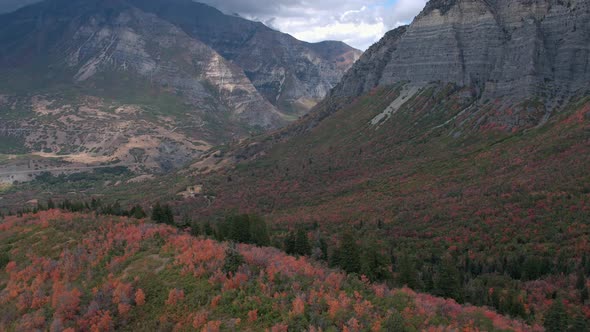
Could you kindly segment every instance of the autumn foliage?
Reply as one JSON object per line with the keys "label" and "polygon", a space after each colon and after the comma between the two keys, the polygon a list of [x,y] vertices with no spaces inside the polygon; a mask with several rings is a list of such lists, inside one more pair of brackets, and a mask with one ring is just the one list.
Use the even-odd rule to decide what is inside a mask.
{"label": "autumn foliage", "polygon": [[[5,313],[17,311],[19,315],[1,315],[0,329],[5,330],[12,326],[20,330],[45,329],[52,331],[112,331],[119,323],[143,329],[166,325],[176,329],[195,329],[203,331],[218,331],[222,329],[248,329],[278,331],[303,328],[318,331],[333,326],[344,331],[382,330],[393,304],[399,311],[404,323],[419,329],[431,328],[430,322],[435,322],[437,327],[475,329],[480,326],[526,331],[534,329],[522,322],[508,319],[493,312],[414,292],[408,289],[394,289],[348,277],[343,273],[325,268],[304,258],[293,258],[276,249],[240,245],[236,248],[246,261],[234,275],[221,272],[227,244],[196,238],[165,225],[157,225],[117,218],[113,219],[49,211],[20,218],[9,217],[3,225],[9,224],[0,237],[0,244],[17,235],[23,239],[14,244],[10,252],[11,259],[0,279],[7,286],[0,293],[0,308]],[[36,236],[40,228],[54,235],[38,243]],[[152,307],[158,312],[158,317],[148,316]],[[70,242],[64,247],[61,236],[68,236]],[[317,326],[310,322],[320,318],[325,322]],[[173,286],[165,290],[159,286],[162,282]],[[160,253],[146,255],[146,251]]]}

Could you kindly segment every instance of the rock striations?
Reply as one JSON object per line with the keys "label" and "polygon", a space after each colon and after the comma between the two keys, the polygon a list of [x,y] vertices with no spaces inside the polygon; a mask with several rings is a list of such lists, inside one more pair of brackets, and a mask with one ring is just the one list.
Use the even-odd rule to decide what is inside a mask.
{"label": "rock striations", "polygon": [[361,52],[341,42],[328,41],[314,44],[300,41],[287,34],[273,30],[259,22],[253,22],[239,17],[226,15],[216,9],[206,5],[187,0],[174,0],[168,3],[157,0],[130,0],[135,5],[181,27],[190,35],[202,41],[217,51],[225,58],[240,66],[261,94],[282,111],[299,114],[305,113],[320,100],[324,98],[335,85],[339,82],[343,75],[360,56]]}
{"label": "rock striations", "polygon": [[80,161],[86,164],[107,163],[140,164],[156,170],[180,167],[209,147],[282,126],[299,114],[305,113],[333,87],[361,53],[340,42],[306,43],[255,22],[224,14],[214,8],[186,0],[47,0],[0,16],[0,140],[8,132],[16,146],[5,151],[0,148],[0,154],[17,150]]}
{"label": "rock striations", "polygon": [[332,94],[336,96],[360,95],[376,86],[390,85],[406,81],[416,85],[423,85],[433,82],[453,83],[460,86],[471,86],[481,102],[488,100],[502,100],[505,107],[528,100],[537,100],[543,102],[548,112],[571,95],[583,93],[589,89],[590,71],[590,2],[579,0],[432,0],[408,27],[399,28],[389,33],[363,55],[359,62],[353,67]]}

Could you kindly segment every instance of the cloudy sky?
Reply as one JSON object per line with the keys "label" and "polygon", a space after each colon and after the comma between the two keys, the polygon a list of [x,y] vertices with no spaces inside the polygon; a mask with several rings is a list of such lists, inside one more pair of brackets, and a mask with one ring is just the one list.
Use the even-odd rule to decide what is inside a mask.
{"label": "cloudy sky", "polygon": [[[238,14],[246,18],[260,21],[277,30],[291,34],[299,39],[312,42],[327,40],[339,40],[360,49],[364,50],[379,39],[388,31],[400,25],[408,23],[418,14],[425,4],[427,0],[199,0],[220,9],[229,14]],[[39,0],[0,0],[0,12],[12,10],[25,4],[35,2]]]}
{"label": "cloudy sky", "polygon": [[260,21],[273,28],[293,35],[299,39],[312,42],[327,40],[340,40],[359,49],[364,50],[377,41],[388,31],[400,25],[409,23],[420,11],[424,6],[427,0],[200,0],[229,13],[236,13],[247,18]]}

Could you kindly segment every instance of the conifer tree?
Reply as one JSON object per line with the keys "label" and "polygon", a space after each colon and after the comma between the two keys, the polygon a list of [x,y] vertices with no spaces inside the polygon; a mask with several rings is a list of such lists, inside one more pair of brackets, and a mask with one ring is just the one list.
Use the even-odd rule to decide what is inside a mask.
{"label": "conifer tree", "polygon": [[234,241],[240,243],[250,243],[250,223],[248,215],[238,215],[230,218],[230,231],[229,238]]}
{"label": "conifer tree", "polygon": [[398,284],[408,286],[409,288],[416,289],[418,288],[418,278],[416,268],[414,262],[408,254],[404,252],[401,256],[398,262]]}
{"label": "conifer tree", "polygon": [[243,256],[237,251],[235,244],[230,244],[226,250],[223,268],[221,269],[227,274],[235,274],[238,270],[240,266],[244,264],[245,261]]}
{"label": "conifer tree", "polygon": [[553,302],[546,315],[545,319],[544,326],[547,332],[566,332],[568,329],[568,319],[566,311],[564,306],[561,300],[559,298]]}
{"label": "conifer tree", "polygon": [[362,256],[361,263],[362,267],[360,272],[367,277],[372,281],[382,280],[386,280],[391,278],[391,274],[388,267],[388,262],[386,257],[382,255],[377,245],[370,242],[365,245]]}
{"label": "conifer tree", "polygon": [[270,246],[270,237],[268,231],[268,227],[265,221],[260,217],[256,215],[248,215],[249,221],[250,230],[249,228],[251,242],[259,246]]}
{"label": "conifer tree", "polygon": [[342,237],[339,249],[338,250],[338,265],[344,270],[348,273],[360,273],[361,271],[360,249],[352,232],[350,231],[345,231]]}
{"label": "conifer tree", "polygon": [[589,331],[590,330],[590,326],[585,318],[583,314],[579,313],[581,314],[576,315],[572,321],[572,323],[569,329],[569,332]]}
{"label": "conifer tree", "polygon": [[453,258],[447,255],[443,260],[440,266],[436,286],[438,295],[443,297],[452,298],[460,302],[462,301],[462,286],[460,277],[460,273],[456,266],[455,262]]}
{"label": "conifer tree", "polygon": [[295,235],[295,250],[296,254],[304,256],[307,256],[311,254],[311,246],[308,238],[307,233],[303,227],[299,227]]}

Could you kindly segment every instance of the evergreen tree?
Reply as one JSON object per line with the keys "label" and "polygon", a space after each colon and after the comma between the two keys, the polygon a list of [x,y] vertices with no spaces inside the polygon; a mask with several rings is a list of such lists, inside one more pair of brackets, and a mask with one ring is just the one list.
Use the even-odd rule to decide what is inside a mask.
{"label": "evergreen tree", "polygon": [[284,241],[284,249],[287,254],[292,255],[296,255],[295,242],[296,242],[295,237],[295,233],[293,232],[289,232],[285,238]]}
{"label": "evergreen tree", "polygon": [[320,237],[318,240],[318,246],[322,254],[322,259],[326,260],[328,257],[328,245],[324,238]]}
{"label": "evergreen tree", "polygon": [[47,204],[47,209],[49,210],[54,209],[56,208],[55,204],[52,199],[48,199]]}
{"label": "evergreen tree", "polygon": [[167,204],[162,206],[159,202],[153,207],[151,219],[157,223],[161,223],[171,225],[175,225],[174,220],[174,216],[171,207]]}
{"label": "evergreen tree", "polygon": [[230,228],[229,239],[236,242],[241,243],[250,243],[250,223],[248,215],[238,215],[236,216],[230,217]]}
{"label": "evergreen tree", "polygon": [[398,262],[398,282],[400,285],[404,285],[408,287],[413,289],[417,289],[419,285],[417,271],[414,262],[408,254],[404,253],[401,256]]}
{"label": "evergreen tree", "polygon": [[586,276],[590,276],[590,258],[589,258],[587,253],[585,253],[582,259],[581,268],[583,269],[584,273]]}
{"label": "evergreen tree", "polygon": [[152,210],[151,218],[154,222],[159,223],[161,223],[163,218],[163,211],[161,206],[159,202],[157,202],[154,206]]}
{"label": "evergreen tree", "polygon": [[295,253],[298,255],[307,256],[311,254],[311,246],[308,238],[307,233],[303,227],[299,227],[296,232],[295,237],[295,242],[294,244],[295,248]]}
{"label": "evergreen tree", "polygon": [[552,305],[549,309],[546,315],[545,319],[544,326],[547,332],[566,332],[568,329],[568,319],[566,311],[562,301],[558,299],[554,301]]}
{"label": "evergreen tree", "polygon": [[244,264],[245,261],[242,255],[236,250],[235,244],[232,244],[227,247],[226,254],[224,261],[224,264],[222,268],[222,271],[229,275],[230,274],[235,274],[238,270],[240,266]]}
{"label": "evergreen tree", "polygon": [[173,212],[170,206],[169,205],[165,205],[163,208],[165,217],[164,222],[165,223],[169,225],[175,225]]}
{"label": "evergreen tree", "polygon": [[342,269],[348,273],[361,273],[360,249],[352,232],[347,230],[342,236],[341,242],[340,246],[338,250],[338,264]]}
{"label": "evergreen tree", "polygon": [[129,212],[129,216],[138,219],[142,219],[146,217],[147,215],[143,209],[140,205],[136,205],[132,207]]}
{"label": "evergreen tree", "polygon": [[299,227],[296,232],[290,232],[285,239],[284,246],[287,253],[291,255],[295,255],[306,256],[311,255],[311,246],[308,238],[307,233],[303,227]]}
{"label": "evergreen tree", "polygon": [[579,313],[581,314],[576,315],[572,321],[572,323],[569,329],[569,332],[571,332],[590,331],[590,327],[588,323],[583,314]]}
{"label": "evergreen tree", "polygon": [[203,228],[203,234],[206,236],[212,236],[214,235],[214,231],[212,225],[211,227],[211,223],[208,221],[204,223]]}
{"label": "evergreen tree", "polygon": [[251,242],[259,246],[270,246],[270,238],[267,225],[265,221],[260,217],[256,215],[248,215],[249,221],[250,230],[249,228]]}
{"label": "evergreen tree", "polygon": [[190,225],[190,229],[191,235],[197,237],[201,235],[201,228],[199,223],[197,222],[192,222]]}
{"label": "evergreen tree", "polygon": [[586,279],[583,271],[581,270],[580,270],[577,275],[576,288],[579,290],[581,290],[585,288],[586,286]]}
{"label": "evergreen tree", "polygon": [[391,278],[391,274],[389,270],[388,261],[386,257],[382,255],[378,247],[372,243],[367,243],[364,248],[362,257],[361,262],[361,273],[367,277],[372,281],[387,280]]}
{"label": "evergreen tree", "polygon": [[439,268],[438,278],[436,285],[436,293],[443,297],[452,298],[460,302],[462,301],[462,288],[460,276],[460,273],[456,266],[455,262],[453,258],[447,255],[443,260]]}

